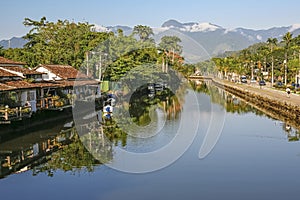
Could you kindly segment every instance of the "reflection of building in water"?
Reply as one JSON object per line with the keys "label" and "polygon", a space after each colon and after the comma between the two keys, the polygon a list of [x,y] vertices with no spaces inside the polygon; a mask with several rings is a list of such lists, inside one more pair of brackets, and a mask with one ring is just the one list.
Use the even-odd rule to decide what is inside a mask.
{"label": "reflection of building in water", "polygon": [[28,134],[10,141],[5,142],[0,145],[0,179],[8,175],[25,171],[32,169],[34,175],[40,173],[45,173],[49,176],[53,176],[53,172],[57,170],[79,172],[85,170],[90,172],[94,170],[94,166],[110,161],[112,158],[112,142],[105,142],[103,132],[98,128],[103,126],[87,125],[82,127],[83,135],[79,135],[75,127],[66,128],[60,131],[59,134],[49,133],[45,131],[46,135],[41,134],[40,132]]}
{"label": "reflection of building in water", "polygon": [[[102,125],[98,125],[98,126],[93,123],[90,124],[85,126],[81,126],[81,130],[80,136],[81,134],[81,140],[86,149],[91,153],[93,157],[101,163],[106,163],[112,160],[113,155],[112,150],[112,143],[107,136],[110,135],[110,136],[114,135],[114,132],[108,133],[106,130],[106,134]],[[113,126],[109,127],[114,129]]]}
{"label": "reflection of building in water", "polygon": [[[47,161],[46,156],[62,148],[67,145],[71,142],[70,138],[72,138],[75,133],[73,128],[69,128],[61,131],[58,135],[52,135],[45,138],[38,138],[32,135],[22,137],[22,139],[18,138],[11,141],[5,142],[0,145],[0,178],[10,174],[25,171],[35,166]],[[41,135],[38,136],[42,137]]]}

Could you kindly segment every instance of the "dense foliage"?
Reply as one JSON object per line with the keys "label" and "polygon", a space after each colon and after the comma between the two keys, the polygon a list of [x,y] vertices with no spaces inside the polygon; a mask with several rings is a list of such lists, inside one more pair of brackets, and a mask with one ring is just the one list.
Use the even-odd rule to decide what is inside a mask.
{"label": "dense foliage", "polygon": [[228,53],[228,52],[222,56],[212,58],[214,65],[214,67],[207,64],[211,62],[198,63],[197,69],[207,72],[214,73],[218,72],[220,77],[227,79],[232,79],[234,74],[237,76],[245,75],[249,78],[253,78],[257,80],[265,79],[266,80],[272,82],[272,73],[274,83],[280,81],[285,83],[285,75],[286,77],[286,83],[289,84],[295,82],[295,75],[299,73],[300,67],[300,36],[294,37],[289,31],[280,39],[282,39],[279,43],[277,38],[270,38],[265,42],[258,43],[250,46],[247,48],[240,51]]}
{"label": "dense foliage", "polygon": [[27,63],[27,67],[35,67],[39,64],[59,64],[70,65],[78,69],[95,78],[111,80],[115,81],[119,79],[132,69],[142,64],[149,63],[160,65],[165,69],[169,66],[179,69],[183,72],[192,70],[184,70],[183,58],[180,55],[183,48],[178,44],[182,41],[176,36],[166,36],[162,38],[160,44],[156,44],[153,38],[153,31],[150,27],[142,25],[138,25],[134,27],[132,34],[128,35],[124,35],[123,31],[119,29],[117,33],[109,32],[97,32],[94,25],[84,22],[77,23],[66,20],[59,20],[56,22],[47,21],[46,16],[37,21],[25,17],[23,24],[32,29],[23,37],[29,42],[22,48],[18,48],[0,49],[0,55],[13,60]]}

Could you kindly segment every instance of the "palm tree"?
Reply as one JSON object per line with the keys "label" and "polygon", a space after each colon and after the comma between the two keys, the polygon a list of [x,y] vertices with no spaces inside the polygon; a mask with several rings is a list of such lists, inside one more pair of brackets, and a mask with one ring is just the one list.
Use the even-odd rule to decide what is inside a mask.
{"label": "palm tree", "polygon": [[288,49],[292,40],[292,36],[293,34],[289,32],[288,32],[283,36],[282,40],[283,38],[283,41],[285,44],[286,49]]}
{"label": "palm tree", "polygon": [[273,48],[275,46],[277,46],[278,39],[276,38],[269,38],[268,37],[267,42],[270,48],[270,51],[272,55],[272,67],[271,72],[272,70],[271,75],[271,84],[273,88],[274,80],[274,63]]}
{"label": "palm tree", "polygon": [[271,53],[273,51],[273,47],[276,46],[277,46],[278,39],[276,38],[269,38],[268,37],[267,42],[270,47]]}
{"label": "palm tree", "polygon": [[138,35],[142,41],[144,41],[149,40],[150,36],[155,34],[153,32],[153,30],[148,26],[138,25],[136,26],[135,26],[133,30],[133,34]]}
{"label": "palm tree", "polygon": [[292,33],[288,32],[283,36],[283,39],[282,37],[284,44],[285,42],[285,63],[284,61],[285,67],[284,65],[285,69],[285,85],[287,85],[287,68],[288,56],[288,52],[292,39]]}

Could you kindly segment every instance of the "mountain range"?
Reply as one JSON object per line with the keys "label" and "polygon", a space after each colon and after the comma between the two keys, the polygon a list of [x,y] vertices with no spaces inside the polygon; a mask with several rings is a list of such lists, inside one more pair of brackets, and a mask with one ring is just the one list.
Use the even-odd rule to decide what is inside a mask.
{"label": "mountain range", "polygon": [[[192,57],[198,57],[191,59],[204,59],[209,56],[216,55],[229,51],[234,51],[243,49],[255,43],[264,42],[269,38],[277,38],[280,42],[283,35],[288,32],[292,33],[294,37],[300,34],[300,24],[295,24],[290,26],[276,27],[267,29],[257,30],[243,28],[227,29],[215,24],[206,22],[202,23],[194,22],[182,23],[173,19],[163,23],[161,27],[156,28],[152,28],[154,33],[154,38],[157,42],[165,35],[174,35],[180,37],[182,41],[181,45],[185,48],[183,53]],[[119,26],[112,26],[106,27],[98,25],[95,25],[95,31],[111,31],[115,32],[119,29],[123,30],[125,34],[130,34],[133,29],[132,27],[117,25]],[[6,48],[10,47],[14,48],[23,46],[26,42],[24,39],[15,37],[10,40],[4,40],[0,41],[0,45]]]}

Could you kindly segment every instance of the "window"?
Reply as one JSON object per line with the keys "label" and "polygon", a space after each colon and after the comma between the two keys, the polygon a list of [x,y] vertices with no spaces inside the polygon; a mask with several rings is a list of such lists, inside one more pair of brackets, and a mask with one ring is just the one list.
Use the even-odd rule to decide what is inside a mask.
{"label": "window", "polygon": [[27,100],[30,101],[35,100],[35,91],[28,91],[27,96]]}

